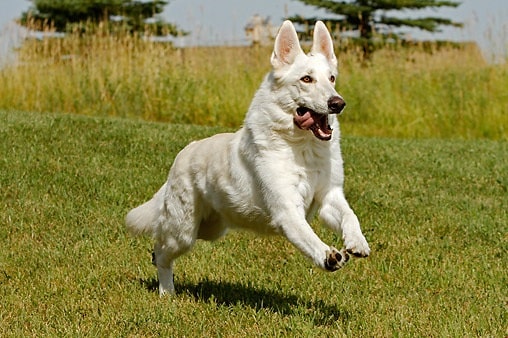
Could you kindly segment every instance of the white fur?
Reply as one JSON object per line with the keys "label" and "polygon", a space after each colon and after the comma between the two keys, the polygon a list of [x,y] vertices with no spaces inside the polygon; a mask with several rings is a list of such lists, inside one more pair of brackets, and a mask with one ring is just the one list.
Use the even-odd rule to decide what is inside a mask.
{"label": "white fur", "polygon": [[[345,250],[339,251],[321,241],[308,224],[316,211],[325,225],[343,236],[345,248],[348,252],[364,257],[369,255],[370,249],[360,229],[359,221],[345,199],[343,192],[343,166],[339,142],[339,127],[336,115],[329,114],[327,102],[330,97],[338,95],[329,77],[337,75],[337,64],[330,35],[322,22],[318,22],[315,27],[313,48],[307,56],[301,49],[292,22],[286,21],[279,30],[271,60],[273,69],[266,77],[254,97],[242,128],[235,133],[220,134],[190,144],[177,155],[166,182],[151,200],[130,211],[126,218],[127,227],[133,234],[150,234],[155,240],[155,259],[158,270],[160,295],[174,292],[172,265],[177,257],[191,249],[197,239],[214,240],[222,236],[228,228],[244,228],[267,234],[282,234],[318,267],[335,270],[343,266],[348,258]],[[317,139],[311,131],[298,128],[294,122],[296,109],[302,105],[318,113],[327,114],[329,123],[333,129],[332,139],[328,141]],[[301,78],[309,74],[316,80],[312,83],[302,83]]]}

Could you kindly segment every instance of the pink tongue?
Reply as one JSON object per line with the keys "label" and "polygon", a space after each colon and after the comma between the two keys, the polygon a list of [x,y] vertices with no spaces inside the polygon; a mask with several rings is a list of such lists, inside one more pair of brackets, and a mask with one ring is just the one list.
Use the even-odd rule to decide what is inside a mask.
{"label": "pink tongue", "polygon": [[303,116],[298,116],[300,115],[295,116],[294,118],[300,128],[305,129],[309,129],[315,122],[310,112],[306,112]]}

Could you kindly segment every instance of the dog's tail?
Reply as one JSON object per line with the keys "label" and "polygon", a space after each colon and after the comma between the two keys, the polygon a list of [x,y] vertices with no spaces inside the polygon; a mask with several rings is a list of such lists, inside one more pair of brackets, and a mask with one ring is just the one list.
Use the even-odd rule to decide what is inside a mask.
{"label": "dog's tail", "polygon": [[156,223],[161,215],[164,204],[164,192],[166,187],[165,183],[154,196],[150,200],[139,206],[131,210],[126,217],[126,226],[130,233],[134,235],[153,235]]}

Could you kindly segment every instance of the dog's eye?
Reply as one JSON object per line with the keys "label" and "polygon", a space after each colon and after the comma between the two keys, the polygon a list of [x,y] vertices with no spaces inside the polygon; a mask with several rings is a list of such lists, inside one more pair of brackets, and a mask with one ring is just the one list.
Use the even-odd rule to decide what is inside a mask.
{"label": "dog's eye", "polygon": [[307,76],[302,77],[300,80],[305,83],[311,83],[313,81],[312,77],[307,75]]}
{"label": "dog's eye", "polygon": [[335,83],[336,78],[334,77],[336,76],[332,75],[330,77],[330,82]]}

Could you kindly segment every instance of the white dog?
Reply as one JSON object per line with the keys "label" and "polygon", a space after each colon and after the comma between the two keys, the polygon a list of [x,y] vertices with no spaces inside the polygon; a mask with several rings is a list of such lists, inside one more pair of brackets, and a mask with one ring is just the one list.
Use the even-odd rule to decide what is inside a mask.
{"label": "white dog", "polygon": [[[149,201],[130,211],[126,218],[127,227],[134,234],[150,234],[155,240],[154,259],[158,272],[160,294],[174,293],[172,268],[174,260],[191,249],[197,239],[214,240],[224,235],[228,228],[244,228],[267,234],[283,235],[317,266],[330,271],[338,270],[349,260],[348,252],[360,257],[367,257],[371,251],[361,231],[358,219],[344,197],[343,188],[344,174],[339,142],[339,128],[337,116],[345,106],[344,100],[336,91],[337,63],[331,37],[325,25],[319,21],[315,25],[311,52],[306,55],[301,49],[294,26],[290,21],[285,21],[279,30],[271,57],[272,71],[267,75],[253,99],[242,128],[235,133],[220,134],[190,144],[178,154],[169,173],[168,180]],[[343,236],[345,249],[339,250],[326,244],[314,233],[309,223],[316,211],[323,223]]]}

